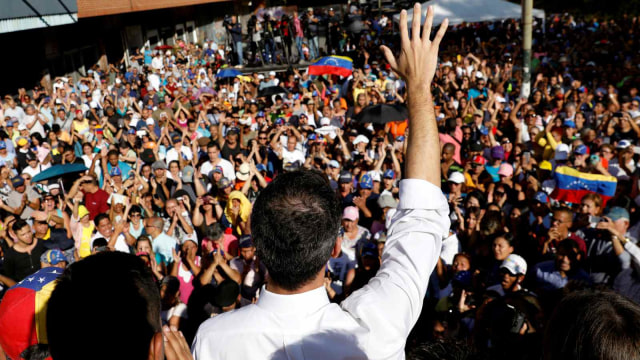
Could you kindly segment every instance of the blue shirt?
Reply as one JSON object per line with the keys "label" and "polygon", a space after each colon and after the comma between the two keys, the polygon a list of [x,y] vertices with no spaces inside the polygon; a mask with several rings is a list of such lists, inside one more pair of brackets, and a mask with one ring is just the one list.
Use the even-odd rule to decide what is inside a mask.
{"label": "blue shirt", "polygon": [[178,242],[175,238],[170,236],[163,232],[152,240],[152,248],[155,253],[160,256],[163,263],[168,264],[174,261],[172,251],[177,246]]}
{"label": "blue shirt", "polygon": [[590,277],[584,270],[580,269],[576,272],[567,276],[563,277],[560,272],[556,267],[555,260],[548,260],[535,265],[534,269],[537,283],[543,290],[550,291],[559,289],[565,287],[569,280],[583,280],[590,283]]}

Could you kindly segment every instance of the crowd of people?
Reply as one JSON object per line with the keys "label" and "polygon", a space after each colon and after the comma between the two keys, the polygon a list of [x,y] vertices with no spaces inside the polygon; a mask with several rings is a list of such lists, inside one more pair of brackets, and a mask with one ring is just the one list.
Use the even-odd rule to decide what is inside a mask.
{"label": "crowd of people", "polygon": [[272,16],[268,11],[250,16],[245,27],[236,15],[225,18],[224,24],[232,51],[229,55],[229,59],[232,64],[241,67],[245,65],[254,66],[262,66],[272,64],[303,64],[325,55],[334,55],[354,51],[362,44],[361,38],[369,41],[382,38],[389,39],[393,34],[393,23],[385,13],[375,14],[368,8],[353,5],[343,11],[343,7],[315,8],[310,7],[290,14],[284,13],[279,16]]}
{"label": "crowd of people", "polygon": [[[379,50],[381,44],[396,52],[399,40],[382,35],[381,17],[363,14],[357,37],[331,36],[328,52],[310,46],[308,60],[322,53],[350,54],[355,63],[352,77],[312,76],[297,69],[218,79],[217,71],[231,64],[215,43],[195,44],[180,42],[168,52],[141,49],[128,67],[123,62],[104,69],[95,66],[76,82],[66,77],[56,78],[50,88],[21,89],[4,97],[0,107],[0,163],[1,261],[0,280],[3,292],[44,266],[64,267],[100,252],[126,252],[142,258],[154,274],[162,297],[162,323],[181,329],[190,342],[203,320],[256,302],[270,275],[257,254],[251,234],[252,205],[269,182],[285,173],[304,169],[322,172],[341,201],[340,251],[326,264],[325,290],[332,302],[341,302],[366,285],[380,267],[389,225],[398,205],[399,185],[405,174],[408,121],[373,123],[358,114],[372,105],[405,103],[406,87]],[[640,116],[638,18],[611,19],[607,21],[578,19],[566,15],[553,15],[535,27],[532,93],[527,99],[522,94],[520,27],[517,21],[452,26],[443,40],[432,90],[440,136],[442,190],[449,202],[451,225],[429,285],[421,317],[408,342],[409,347],[433,339],[462,340],[478,353],[492,354],[493,358],[539,358],[545,326],[560,301],[572,292],[607,288],[640,303],[640,266],[638,206]],[[33,178],[57,165],[84,164],[82,169],[34,183]],[[313,33],[300,35],[297,14],[291,15],[295,35],[314,43]],[[264,89],[280,85],[287,92],[263,96]],[[567,176],[585,186],[565,186]],[[336,17],[341,29],[348,25]]]}

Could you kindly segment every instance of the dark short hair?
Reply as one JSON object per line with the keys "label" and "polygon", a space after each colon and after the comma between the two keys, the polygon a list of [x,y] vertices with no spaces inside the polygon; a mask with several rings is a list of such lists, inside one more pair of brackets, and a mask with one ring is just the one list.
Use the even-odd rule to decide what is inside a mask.
{"label": "dark short hair", "polygon": [[97,227],[99,225],[100,221],[104,219],[105,218],[109,219],[109,218],[108,214],[104,213],[99,213],[94,219],[94,225]]}
{"label": "dark short hair", "polygon": [[[160,294],[149,268],[136,256],[120,252],[105,252],[90,256],[71,265],[57,280],[57,284],[50,297],[47,314],[47,332],[52,359],[85,359],[89,353],[92,359],[147,359],[151,340],[156,332],[161,331],[160,310]],[[110,346],[104,342],[114,341],[119,346]]]}
{"label": "dark short hair", "polygon": [[544,341],[544,359],[552,360],[559,359],[638,359],[640,352],[640,306],[625,297],[610,291],[588,291],[575,292],[569,295],[557,306],[546,329]]}
{"label": "dark short hair", "polygon": [[12,225],[12,227],[11,227],[14,232],[16,232],[25,227],[25,226],[29,226],[29,225],[26,221],[21,219],[17,219]]}
{"label": "dark short hair", "polygon": [[295,171],[280,175],[262,191],[255,202],[251,218],[251,229],[258,255],[267,267],[271,281],[288,290],[297,290],[315,277],[328,260],[337,237],[341,218],[340,204],[326,177],[322,173],[315,171]]}

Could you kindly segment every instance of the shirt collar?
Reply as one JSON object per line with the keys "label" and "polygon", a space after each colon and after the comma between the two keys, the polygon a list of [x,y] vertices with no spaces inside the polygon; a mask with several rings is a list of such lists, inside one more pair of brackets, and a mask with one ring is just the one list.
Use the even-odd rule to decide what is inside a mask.
{"label": "shirt collar", "polygon": [[300,294],[286,295],[278,294],[268,291],[264,285],[257,302],[257,306],[269,312],[283,314],[293,314],[295,313],[308,314],[312,313],[329,304],[330,302],[324,286]]}

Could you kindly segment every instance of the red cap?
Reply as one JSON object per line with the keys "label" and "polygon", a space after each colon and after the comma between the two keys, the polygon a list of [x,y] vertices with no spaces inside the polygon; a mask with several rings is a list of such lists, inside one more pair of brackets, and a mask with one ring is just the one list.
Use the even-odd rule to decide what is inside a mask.
{"label": "red cap", "polygon": [[487,161],[483,156],[477,155],[472,158],[472,163],[477,163],[483,165],[485,165]]}

